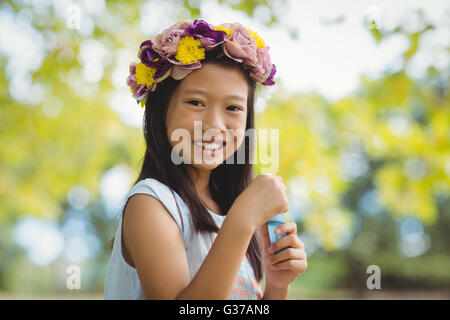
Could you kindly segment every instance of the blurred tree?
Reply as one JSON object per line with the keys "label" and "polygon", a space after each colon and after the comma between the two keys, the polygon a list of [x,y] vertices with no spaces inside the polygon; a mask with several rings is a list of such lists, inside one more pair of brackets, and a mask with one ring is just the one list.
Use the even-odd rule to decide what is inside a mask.
{"label": "blurred tree", "polygon": [[[327,261],[344,258],[347,273],[334,273],[342,279],[328,284],[364,290],[367,277],[365,270],[371,264],[379,265],[387,287],[424,288],[439,287],[450,288],[450,258],[448,254],[450,197],[450,105],[448,97],[449,69],[430,68],[423,80],[410,79],[405,70],[419,48],[420,38],[435,27],[423,22],[424,27],[419,31],[410,34],[400,27],[393,30],[369,30],[380,44],[389,37],[400,34],[410,39],[409,46],[403,54],[403,68],[399,71],[386,71],[382,77],[372,80],[362,74],[360,88],[356,94],[332,103],[317,95],[298,95],[288,96],[281,90],[277,91],[268,102],[267,107],[257,118],[257,127],[280,128],[280,175],[289,182],[292,197],[290,215],[297,218],[300,232],[314,235],[321,244],[318,252],[329,251]],[[399,231],[406,218],[414,218],[424,225],[423,234],[413,242]],[[427,246],[431,244],[431,249],[409,257],[404,248]],[[307,273],[300,282],[317,277]],[[314,257],[309,265],[312,273],[315,267]],[[415,24],[421,25],[421,21],[414,21]]]}
{"label": "blurred tree", "polygon": [[[278,172],[290,187],[291,215],[299,224],[299,230],[319,244],[306,274],[297,282],[321,286],[341,286],[361,290],[365,285],[365,268],[371,264],[380,265],[384,279],[393,286],[450,287],[448,250],[450,221],[450,109],[448,97],[448,71],[432,67],[422,80],[412,79],[405,70],[421,48],[421,38],[435,27],[425,22],[422,30],[409,33],[400,27],[392,30],[370,29],[374,37],[380,44],[392,35],[402,35],[409,40],[409,46],[402,55],[402,68],[373,80],[362,75],[359,93],[331,103],[319,95],[307,94],[286,95],[281,86],[268,101],[264,112],[257,115],[257,128],[280,128],[280,163]],[[106,170],[118,164],[124,164],[137,174],[144,147],[141,129],[125,125],[119,115],[124,101],[118,92],[124,87],[125,78],[119,80],[117,74],[123,74],[122,57],[149,36],[139,31],[142,6],[148,2],[140,0],[131,4],[121,1],[105,1],[105,7],[95,8],[94,2],[83,2],[67,9],[60,1],[40,8],[37,2],[9,0],[0,4],[1,20],[29,31],[30,39],[20,39],[15,42],[23,52],[33,52],[20,61],[16,51],[0,47],[0,216],[0,288],[15,290],[64,290],[65,268],[68,262],[61,258],[46,269],[33,266],[18,246],[12,243],[13,226],[21,215],[30,214],[47,219],[57,219],[62,226],[70,215],[67,194],[72,187],[81,185],[90,192],[90,201],[82,213],[103,245],[98,256],[86,260],[88,290],[101,290],[109,256],[108,246],[114,229],[98,191],[100,178]],[[417,219],[424,227],[424,233],[432,243],[431,249],[415,257],[404,257],[401,250],[403,240],[398,225],[408,217]],[[267,25],[282,24],[276,10],[284,1],[223,0],[219,2],[257,18],[261,11],[269,12]],[[174,20],[199,18],[201,0],[194,1],[170,1]],[[93,55],[102,57],[94,65],[86,63]],[[33,45],[40,45],[40,50],[27,50]],[[77,7],[82,15],[76,17]]]}

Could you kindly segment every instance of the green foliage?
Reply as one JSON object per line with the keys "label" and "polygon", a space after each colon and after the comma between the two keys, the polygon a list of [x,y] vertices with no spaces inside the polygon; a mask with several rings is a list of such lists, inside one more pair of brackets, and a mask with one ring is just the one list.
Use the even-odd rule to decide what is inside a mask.
{"label": "green foliage", "polygon": [[[322,289],[340,287],[360,290],[365,284],[365,268],[371,264],[378,264],[392,287],[411,287],[408,283],[427,288],[449,287],[448,231],[450,227],[450,105],[448,97],[448,85],[443,78],[448,70],[430,69],[426,78],[419,80],[410,78],[404,70],[420,48],[420,38],[435,27],[427,23],[422,30],[410,34],[400,27],[389,31],[373,28],[368,31],[379,44],[397,33],[408,37],[409,47],[402,53],[403,69],[374,79],[361,75],[359,92],[332,103],[320,95],[299,93],[288,96],[281,86],[271,97],[264,112],[257,115],[255,128],[280,128],[280,160],[278,173],[290,188],[290,199],[309,205],[298,223],[300,234],[305,232],[319,239],[320,249],[309,258],[309,267],[305,275],[296,280],[295,286]],[[108,106],[115,90],[112,79],[117,60],[115,53],[123,49],[135,48],[145,37],[136,31],[141,0],[128,5],[122,1],[107,1],[107,9],[117,20],[114,32],[96,22],[91,36],[86,37],[76,30],[68,30],[65,19],[52,12],[32,12],[31,25],[40,34],[52,34],[57,44],[46,51],[42,65],[30,74],[32,81],[45,88],[45,99],[36,104],[19,102],[10,94],[11,75],[6,73],[9,57],[0,52],[0,251],[0,289],[26,293],[64,291],[66,261],[62,259],[43,269],[32,264],[24,251],[13,242],[13,225],[22,214],[31,214],[41,218],[64,222],[67,217],[67,193],[73,186],[81,185],[90,192],[91,200],[86,210],[86,215],[102,245],[102,253],[84,263],[86,291],[101,291],[109,255],[109,245],[115,226],[107,216],[99,192],[100,177],[108,169],[120,163],[130,167],[136,177],[144,150],[142,130],[125,125],[114,111]],[[420,257],[408,258],[400,255],[397,223],[406,217],[415,217],[423,223],[432,243],[430,251]],[[101,42],[113,56],[105,65],[103,78],[96,84],[86,82],[81,76],[80,45],[87,37]],[[267,7],[271,14],[269,25],[279,22],[271,1],[246,0],[240,1],[218,0],[224,4],[253,16],[258,6]],[[377,192],[382,207],[380,212],[372,216],[361,208],[360,201],[371,189]],[[348,153],[366,159],[367,168],[361,175],[349,176],[346,159]],[[195,1],[173,1],[185,10],[183,18],[198,18],[201,12]],[[16,1],[7,1],[1,5],[0,10],[12,10],[18,16],[25,6]],[[61,108],[56,117],[48,116],[48,108]],[[297,209],[291,209],[291,219]],[[256,165],[258,173],[262,165]]]}

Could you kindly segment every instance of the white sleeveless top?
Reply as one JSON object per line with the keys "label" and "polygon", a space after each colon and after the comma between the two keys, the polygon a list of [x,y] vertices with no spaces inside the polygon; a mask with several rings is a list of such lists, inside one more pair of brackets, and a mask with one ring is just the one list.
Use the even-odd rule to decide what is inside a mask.
{"label": "white sleeveless top", "polygon": [[[123,215],[122,210],[129,197],[135,194],[147,194],[159,199],[175,220],[182,234],[190,273],[191,281],[198,270],[209,251],[217,233],[197,232],[195,231],[191,214],[187,206],[180,196],[166,185],[155,179],[151,178],[147,178],[136,183],[130,190],[120,206],[120,213],[117,230],[116,230],[112,252],[109,263],[105,285],[104,298],[120,300],[125,299],[145,299],[139,277],[135,268],[129,265],[123,258],[121,245],[122,237],[122,219]],[[255,280],[255,276],[247,253],[241,265],[230,296],[229,300],[236,300],[249,299],[254,300],[261,299],[262,295],[260,283]],[[226,217],[208,210],[218,227],[221,228],[222,224]],[[178,213],[177,203],[180,210]]]}

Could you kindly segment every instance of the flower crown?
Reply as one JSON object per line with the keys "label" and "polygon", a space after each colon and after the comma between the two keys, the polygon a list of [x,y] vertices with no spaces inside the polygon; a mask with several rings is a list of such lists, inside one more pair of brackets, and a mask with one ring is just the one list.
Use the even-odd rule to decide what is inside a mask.
{"label": "flower crown", "polygon": [[130,73],[127,79],[127,84],[131,89],[133,96],[143,108],[149,92],[155,91],[158,83],[170,76],[179,81],[196,69],[201,68],[201,60],[205,59],[205,52],[220,51],[216,58],[225,55],[231,59],[244,64],[245,68],[250,70],[250,77],[257,82],[267,86],[275,85],[273,78],[276,72],[276,67],[272,63],[268,52],[269,48],[257,33],[237,23],[224,23],[218,26],[214,26],[204,21],[197,19],[192,23],[181,21],[164,30],[162,33],[158,34],[154,40],[147,40],[141,43],[138,55],[140,63],[132,62],[129,69]]}

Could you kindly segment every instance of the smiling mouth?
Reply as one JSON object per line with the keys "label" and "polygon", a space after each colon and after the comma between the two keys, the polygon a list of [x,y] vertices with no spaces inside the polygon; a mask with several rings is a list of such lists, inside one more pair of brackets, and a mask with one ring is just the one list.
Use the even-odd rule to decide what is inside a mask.
{"label": "smiling mouth", "polygon": [[207,142],[203,141],[193,141],[194,145],[200,148],[205,151],[216,151],[216,152],[221,149],[226,145],[226,142],[224,141],[220,142],[220,141]]}

